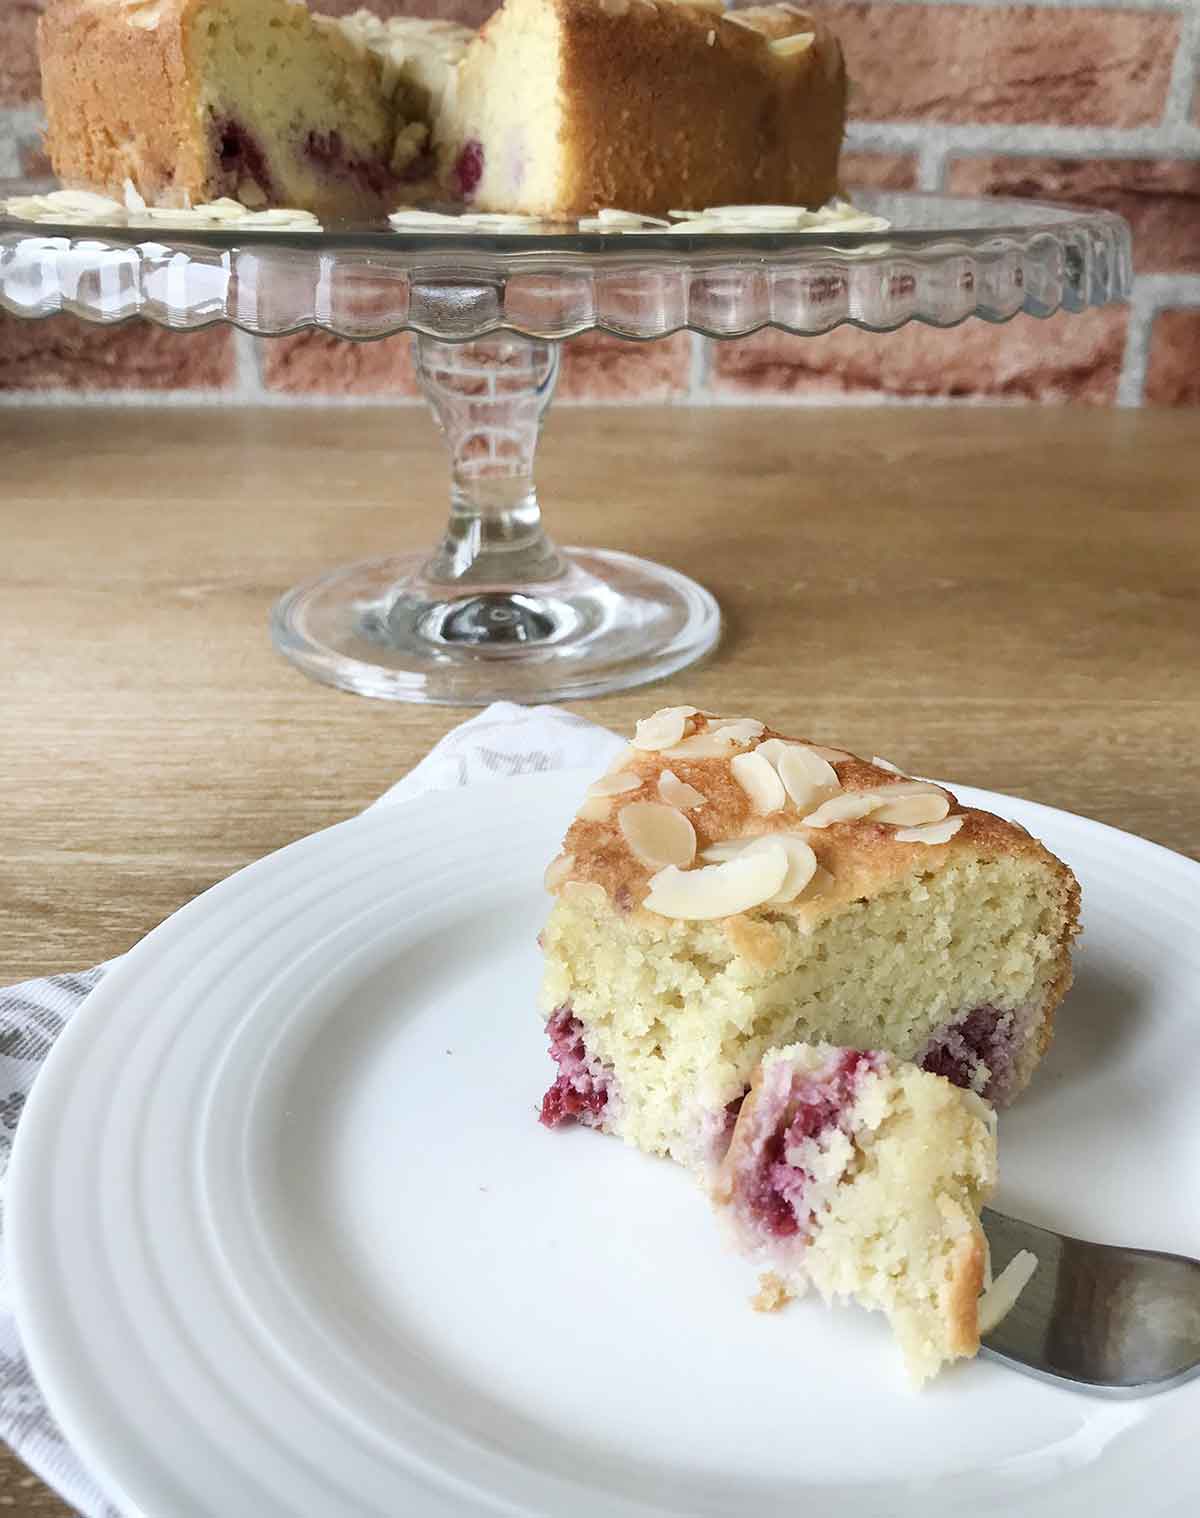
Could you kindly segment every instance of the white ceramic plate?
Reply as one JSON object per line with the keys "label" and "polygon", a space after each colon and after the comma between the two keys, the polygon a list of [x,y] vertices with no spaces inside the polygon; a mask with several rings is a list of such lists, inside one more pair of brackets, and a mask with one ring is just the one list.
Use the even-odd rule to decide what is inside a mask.
{"label": "white ceramic plate", "polygon": [[[1200,1382],[1138,1403],[1092,1399],[977,1360],[914,1395],[881,1319],[805,1301],[774,1317],[751,1312],[752,1271],[722,1248],[703,1197],[682,1172],[583,1130],[546,1132],[534,1115],[551,1070],[535,1008],[542,876],[584,781],[573,773],[498,783],[375,811],[263,860],[193,902],[140,944],[97,990],[56,1048],[19,1128],[8,1224],[21,1333],[53,1411],[116,1501],[155,1518],[452,1518],[495,1513],[607,1518],[672,1514],[862,1518],[1193,1514],[1200,1485]],[[1200,1254],[1200,1129],[1194,1091],[1200,1044],[1199,866],[1136,838],[1038,806],[962,789],[962,798],[1020,819],[1072,864],[1084,884],[1086,935],[1057,1040],[1031,1091],[1002,1122],[1003,1208],[1082,1235]]]}

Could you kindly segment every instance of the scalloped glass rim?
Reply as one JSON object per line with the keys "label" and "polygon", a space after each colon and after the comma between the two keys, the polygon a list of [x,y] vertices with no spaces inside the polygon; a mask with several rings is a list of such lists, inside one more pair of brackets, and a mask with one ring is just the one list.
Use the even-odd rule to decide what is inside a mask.
{"label": "scalloped glass rim", "polygon": [[[854,203],[893,222],[888,233],[495,233],[397,232],[386,226],[331,226],[318,233],[158,229],[31,223],[0,215],[0,306],[13,315],[35,319],[65,312],[102,324],[138,317],[186,331],[226,321],[256,335],[285,335],[311,326],[348,339],[369,340],[408,330],[453,342],[505,331],[551,340],[597,329],[624,338],[650,340],[688,329],[716,338],[741,337],[767,326],[814,336],[844,325],[885,333],[912,321],[949,328],[973,316],[1000,323],[1022,312],[1040,317],[1106,304],[1128,294],[1132,280],[1131,240],[1126,222],[1112,213],[1024,201],[910,193],[861,193]],[[48,186],[0,181],[0,198]]]}

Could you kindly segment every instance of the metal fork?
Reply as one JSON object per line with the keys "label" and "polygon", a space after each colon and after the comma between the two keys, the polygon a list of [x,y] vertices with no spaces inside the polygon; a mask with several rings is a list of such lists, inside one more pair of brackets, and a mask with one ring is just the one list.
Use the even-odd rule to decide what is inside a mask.
{"label": "metal fork", "polygon": [[1176,1386],[1200,1372],[1200,1261],[1181,1255],[1081,1241],[984,1208],[982,1215],[996,1275],[1021,1248],[1034,1252],[1039,1266],[1009,1313],[983,1341],[983,1352],[1034,1377],[1070,1384],[1106,1396],[1129,1397],[1153,1394]]}

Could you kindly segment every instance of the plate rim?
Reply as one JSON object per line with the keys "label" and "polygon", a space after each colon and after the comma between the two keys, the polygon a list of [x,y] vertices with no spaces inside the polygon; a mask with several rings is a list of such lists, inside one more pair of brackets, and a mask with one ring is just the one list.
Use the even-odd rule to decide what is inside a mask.
{"label": "plate rim", "polygon": [[[452,816],[466,794],[513,788],[528,796],[551,782],[564,805],[594,773],[594,765],[492,779],[464,788],[432,792],[375,805],[357,815],[285,845],[209,887],[154,928],[115,964],[69,1022],[50,1054],[31,1091],[14,1140],[9,1176],[5,1255],[20,1338],[50,1410],[103,1489],[132,1512],[139,1510],[95,1437],[86,1415],[66,1391],[38,1293],[30,1257],[37,1252],[33,1228],[19,1221],[39,1214],[39,1156],[44,1129],[55,1126],[54,1092],[68,1077],[106,1022],[110,1005],[121,1000],[150,967],[156,954],[168,949],[199,919],[238,888],[280,869],[293,868],[309,854],[328,847],[331,836],[357,836],[383,827],[404,829],[423,810]],[[1117,837],[1161,867],[1193,878],[1200,889],[1200,862],[1134,833],[1043,803],[967,786],[950,787],[963,802],[1003,814],[1012,805],[1035,819],[1058,818]]]}

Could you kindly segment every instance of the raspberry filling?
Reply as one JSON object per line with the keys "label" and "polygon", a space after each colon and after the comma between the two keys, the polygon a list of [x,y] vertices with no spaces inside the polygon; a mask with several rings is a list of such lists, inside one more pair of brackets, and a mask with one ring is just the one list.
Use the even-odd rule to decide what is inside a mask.
{"label": "raspberry filling", "polygon": [[808,1140],[820,1141],[839,1128],[846,1130],[848,1110],[854,1103],[863,1074],[882,1069],[883,1055],[843,1049],[820,1071],[799,1071],[781,1063],[772,1069],[751,1110],[754,1127],[749,1143],[737,1159],[736,1191],[740,1209],[774,1238],[789,1238],[802,1233],[808,1239],[815,1213],[805,1198],[813,1178],[794,1158],[794,1152]]}
{"label": "raspberry filling", "polygon": [[473,139],[464,144],[453,165],[453,179],[459,193],[464,199],[468,199],[473,195],[481,180],[484,166],[484,152],[481,142]]}
{"label": "raspberry filling", "polygon": [[256,182],[268,199],[274,198],[273,183],[266,154],[256,136],[241,123],[231,118],[222,118],[212,123],[217,156],[222,174],[226,176],[234,193],[243,180],[250,179]]}
{"label": "raspberry filling", "polygon": [[540,1121],[549,1128],[571,1120],[576,1120],[588,1126],[599,1126],[609,1097],[610,1071],[588,1055],[582,1035],[583,1025],[571,1012],[569,1005],[556,1008],[547,1024],[550,1054],[559,1067],[559,1075],[547,1091],[542,1101]]}
{"label": "raspberry filling", "polygon": [[957,1086],[975,1091],[997,1104],[1002,1104],[1014,1094],[1018,1048],[1024,1043],[1024,1019],[1015,1011],[1003,1012],[993,1006],[987,1005],[974,1009],[963,1018],[936,1031],[917,1055],[915,1062],[928,1072],[945,1077]]}

